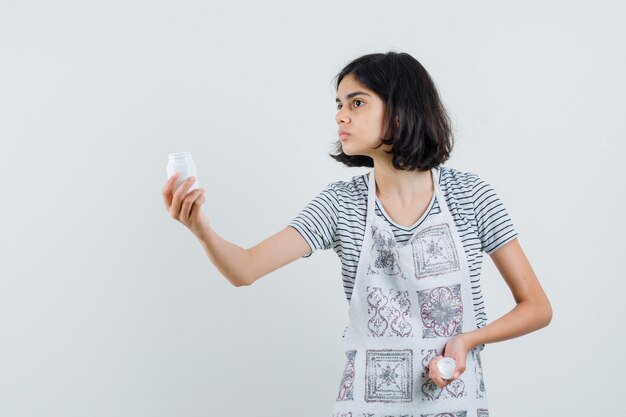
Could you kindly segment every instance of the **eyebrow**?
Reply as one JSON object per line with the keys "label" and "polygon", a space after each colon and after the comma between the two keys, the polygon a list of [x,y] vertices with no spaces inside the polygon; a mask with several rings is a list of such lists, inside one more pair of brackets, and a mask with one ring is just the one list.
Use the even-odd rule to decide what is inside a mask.
{"label": "eyebrow", "polygon": [[[354,92],[353,92],[346,95],[346,100],[356,96],[359,95],[365,95],[370,96],[370,95],[364,92],[358,91]],[[338,103],[340,103],[340,100],[337,96],[336,101]]]}

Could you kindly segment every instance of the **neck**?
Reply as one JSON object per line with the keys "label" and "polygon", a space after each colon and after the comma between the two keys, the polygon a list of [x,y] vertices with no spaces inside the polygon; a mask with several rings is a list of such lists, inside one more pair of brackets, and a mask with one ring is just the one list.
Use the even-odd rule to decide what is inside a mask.
{"label": "neck", "polygon": [[380,200],[393,201],[404,206],[409,206],[413,205],[415,201],[430,197],[434,191],[434,179],[431,174],[430,170],[420,171],[411,171],[397,170],[391,163],[391,158],[383,160],[374,159],[376,190],[377,195]]}

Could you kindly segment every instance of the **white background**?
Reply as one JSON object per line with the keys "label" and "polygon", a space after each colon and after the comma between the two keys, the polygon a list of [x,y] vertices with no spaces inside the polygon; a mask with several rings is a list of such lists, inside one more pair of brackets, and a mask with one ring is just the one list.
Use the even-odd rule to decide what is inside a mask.
{"label": "white background", "polygon": [[[270,274],[250,287],[235,288],[213,267],[194,235],[167,214],[161,197],[168,152],[191,151],[197,164],[200,186],[208,191],[204,208],[216,232],[246,249],[284,228],[325,185],[367,171],[345,168],[327,155],[336,139],[333,78],[344,65],[362,54],[392,50],[410,53],[424,65],[434,79],[452,120],[457,143],[447,166],[477,174],[495,187],[519,232],[519,240],[552,303],[555,315],[549,327],[518,339],[488,345],[482,355],[491,416],[623,415],[624,335],[624,184],[626,67],[624,7],[620,1],[526,1],[522,2],[470,1],[211,2],[203,1],[0,1],[0,251],[0,416],[330,416],[345,362],[341,342],[348,306],[342,289],[339,258],[332,250],[319,251]],[[488,256],[484,257],[482,281],[490,321],[514,307],[512,296]]]}

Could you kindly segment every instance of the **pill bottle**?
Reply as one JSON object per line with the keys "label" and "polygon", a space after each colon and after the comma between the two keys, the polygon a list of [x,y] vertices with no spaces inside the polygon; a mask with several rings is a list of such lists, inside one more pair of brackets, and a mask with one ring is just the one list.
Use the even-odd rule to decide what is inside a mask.
{"label": "pill bottle", "polygon": [[456,367],[456,361],[452,358],[446,357],[437,362],[437,364],[440,375],[443,379],[449,380],[453,378],[454,371]]}
{"label": "pill bottle", "polygon": [[172,153],[168,155],[167,174],[168,180],[175,172],[179,172],[179,177],[174,187],[173,193],[178,187],[178,186],[188,178],[192,176],[196,178],[196,179],[188,191],[188,193],[200,187],[198,179],[196,166],[193,160],[190,152],[180,152],[178,153]]}

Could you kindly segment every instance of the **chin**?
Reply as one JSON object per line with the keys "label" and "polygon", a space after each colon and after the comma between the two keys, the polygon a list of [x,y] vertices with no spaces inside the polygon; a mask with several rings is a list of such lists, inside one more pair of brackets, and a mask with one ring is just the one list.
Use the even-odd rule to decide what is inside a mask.
{"label": "chin", "polygon": [[343,153],[347,155],[351,155],[350,154],[346,147],[342,142],[341,144],[341,148]]}

